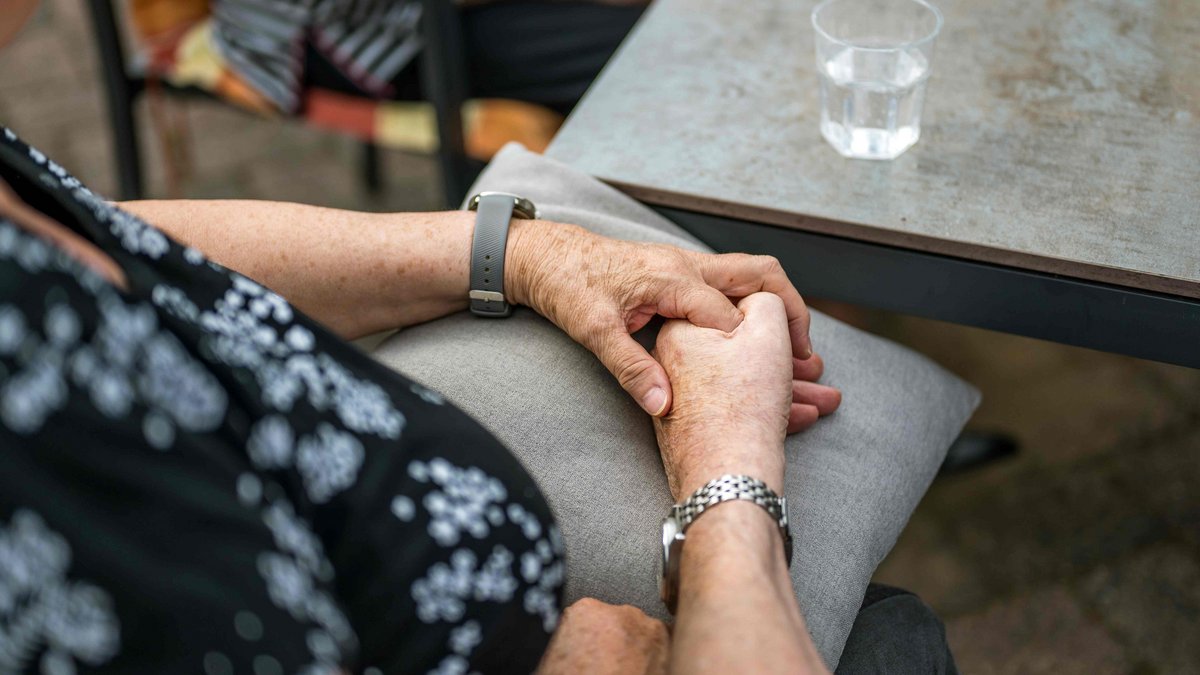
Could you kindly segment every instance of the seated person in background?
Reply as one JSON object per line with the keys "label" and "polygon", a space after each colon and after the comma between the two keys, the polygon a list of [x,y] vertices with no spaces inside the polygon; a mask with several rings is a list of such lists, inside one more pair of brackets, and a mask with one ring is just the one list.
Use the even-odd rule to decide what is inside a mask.
{"label": "seated person in background", "polygon": [[[422,8],[420,0],[135,0],[132,19],[145,46],[150,71],[178,85],[196,85],[252,110],[307,116],[315,123],[369,136],[388,145],[421,145],[422,134],[432,136],[431,120],[410,107],[391,106],[374,115],[372,101],[410,101],[424,99],[417,62],[422,44],[417,30]],[[456,14],[461,20],[463,59],[469,80],[465,95],[484,102],[467,108],[468,152],[485,160],[507,140],[518,140],[540,151],[639,17],[646,3],[615,0],[509,0],[463,3]]]}

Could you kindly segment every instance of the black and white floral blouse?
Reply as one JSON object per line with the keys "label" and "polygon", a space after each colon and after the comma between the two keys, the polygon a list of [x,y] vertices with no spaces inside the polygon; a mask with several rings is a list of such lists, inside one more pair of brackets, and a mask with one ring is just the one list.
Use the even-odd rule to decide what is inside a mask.
{"label": "black and white floral blouse", "polygon": [[125,270],[130,291],[118,290],[53,246],[0,217],[0,673],[170,672],[207,674],[528,672],[535,667],[558,620],[564,571],[562,541],[542,496],[516,460],[477,424],[427,388],[396,375],[310,320],[269,289],[220,266],[90,192],[60,167],[0,126],[0,176],[25,202],[94,242]]}

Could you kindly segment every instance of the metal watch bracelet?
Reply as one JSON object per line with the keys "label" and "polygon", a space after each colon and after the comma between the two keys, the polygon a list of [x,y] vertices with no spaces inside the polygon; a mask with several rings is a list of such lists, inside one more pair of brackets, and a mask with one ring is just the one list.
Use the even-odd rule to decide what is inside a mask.
{"label": "metal watch bracelet", "polygon": [[660,578],[660,595],[668,610],[674,615],[678,599],[680,558],[688,527],[705,512],[724,502],[737,500],[751,502],[765,509],[777,523],[783,540],[784,550],[787,563],[790,567],[792,556],[792,539],[788,525],[787,502],[786,497],[779,496],[762,481],[746,475],[724,475],[705,484],[684,501],[674,505],[663,522],[662,533],[662,572]]}

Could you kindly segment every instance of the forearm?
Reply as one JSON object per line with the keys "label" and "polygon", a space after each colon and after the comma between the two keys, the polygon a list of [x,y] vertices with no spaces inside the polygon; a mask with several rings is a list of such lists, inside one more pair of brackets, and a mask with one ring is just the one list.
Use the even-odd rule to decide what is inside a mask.
{"label": "forearm", "polygon": [[421,213],[366,213],[279,202],[239,200],[131,201],[120,205],[164,230],[176,239],[198,249],[217,262],[267,285],[304,311],[348,339],[427,321],[466,308],[469,277],[469,263],[474,213],[456,211]]}
{"label": "forearm", "polygon": [[678,614],[672,643],[671,671],[681,673],[736,672],[777,673],[823,673],[827,672],[808,634],[792,590],[778,528],[764,509],[751,503],[734,501],[720,505],[698,518],[688,530],[681,561]]}

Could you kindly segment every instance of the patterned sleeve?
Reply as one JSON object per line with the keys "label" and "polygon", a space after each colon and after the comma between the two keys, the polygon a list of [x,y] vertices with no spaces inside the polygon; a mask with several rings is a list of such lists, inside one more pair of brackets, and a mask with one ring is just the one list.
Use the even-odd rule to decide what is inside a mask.
{"label": "patterned sleeve", "polygon": [[386,369],[306,317],[271,290],[213,263],[87,190],[64,170],[2,128],[0,149],[20,152],[25,190],[35,186],[67,212],[92,219],[74,224],[125,269],[130,288],[117,290],[53,246],[0,218],[0,611],[0,673],[146,672],[165,673],[415,673],[528,672],[535,668],[559,619],[565,568],[561,536],[537,487],[512,455],[474,421],[433,392]]}

